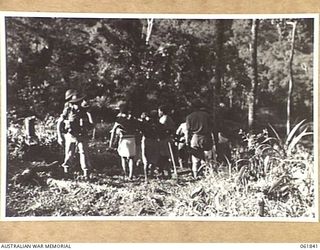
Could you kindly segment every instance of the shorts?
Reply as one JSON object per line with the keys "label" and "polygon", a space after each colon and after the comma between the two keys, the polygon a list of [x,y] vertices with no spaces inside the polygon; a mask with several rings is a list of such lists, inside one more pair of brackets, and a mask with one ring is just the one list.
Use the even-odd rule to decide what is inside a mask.
{"label": "shorts", "polygon": [[144,164],[157,164],[160,156],[159,147],[159,143],[156,139],[152,139],[143,137],[141,143],[142,155],[142,159]]}
{"label": "shorts", "polygon": [[194,134],[191,139],[190,146],[191,147],[192,161],[193,163],[197,163],[201,161],[202,160],[207,160],[211,158],[213,145],[213,141],[211,135],[200,135]]}
{"label": "shorts", "polygon": [[182,159],[186,159],[188,157],[188,153],[186,144],[184,143],[179,143],[177,148],[178,150],[178,157]]}
{"label": "shorts", "polygon": [[122,137],[119,142],[118,148],[118,152],[119,156],[128,158],[130,157],[134,157],[136,154],[136,146],[135,137],[133,136],[125,136],[127,137]]}

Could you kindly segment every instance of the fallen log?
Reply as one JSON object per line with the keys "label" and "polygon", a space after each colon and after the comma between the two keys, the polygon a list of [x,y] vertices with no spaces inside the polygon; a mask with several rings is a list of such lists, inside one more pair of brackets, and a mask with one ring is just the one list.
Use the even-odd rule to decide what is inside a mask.
{"label": "fallen log", "polygon": [[19,184],[24,185],[40,185],[44,184],[42,178],[37,174],[41,172],[52,173],[56,173],[60,172],[58,167],[59,163],[58,161],[54,161],[54,162],[48,164],[40,163],[33,165],[32,166],[25,169],[20,173],[15,174],[11,179],[11,181],[13,181],[15,185]]}

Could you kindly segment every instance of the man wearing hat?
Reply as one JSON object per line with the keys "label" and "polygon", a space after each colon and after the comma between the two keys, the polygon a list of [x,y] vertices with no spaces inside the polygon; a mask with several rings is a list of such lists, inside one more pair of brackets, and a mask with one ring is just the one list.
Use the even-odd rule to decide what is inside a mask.
{"label": "man wearing hat", "polygon": [[[62,115],[61,115],[58,120],[57,125],[58,143],[61,145],[63,145],[65,141],[65,124],[62,118]],[[65,94],[65,101],[64,108],[62,114],[64,113],[66,109],[71,108],[71,103],[69,102],[72,98],[73,96],[78,94],[76,90],[72,89],[68,89]]]}
{"label": "man wearing hat", "polygon": [[[58,141],[62,146],[62,130],[65,134],[64,138],[65,142],[65,158],[62,166],[64,169],[65,173],[67,173],[69,169],[71,162],[74,157],[76,150],[78,151],[80,160],[80,164],[83,171],[83,174],[86,178],[88,174],[88,160],[86,147],[87,145],[87,131],[93,124],[91,116],[89,112],[82,105],[84,97],[79,97],[77,92],[67,92],[66,93],[66,97],[69,97],[64,109],[58,121]],[[64,124],[64,128],[61,130],[61,124]],[[73,93],[70,99],[70,94]]]}
{"label": "man wearing hat", "polygon": [[205,109],[203,104],[202,104],[201,100],[196,100],[193,104],[194,111],[186,117],[186,145],[190,146],[191,150],[192,158],[192,167],[193,177],[197,179],[198,173],[198,168],[201,162],[205,162],[211,158],[212,152],[213,143],[212,130],[212,126],[209,115]]}

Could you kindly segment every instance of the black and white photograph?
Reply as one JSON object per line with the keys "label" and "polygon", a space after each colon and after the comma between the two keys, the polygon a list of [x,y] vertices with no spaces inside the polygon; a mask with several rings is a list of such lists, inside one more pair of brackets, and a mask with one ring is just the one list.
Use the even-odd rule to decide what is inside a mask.
{"label": "black and white photograph", "polygon": [[318,222],[318,155],[317,137],[319,16],[314,14],[258,15],[170,15],[115,14],[2,13],[1,56],[1,110],[2,148],[1,181],[2,194],[1,207],[3,220],[63,220],[67,219],[124,220],[284,221]]}

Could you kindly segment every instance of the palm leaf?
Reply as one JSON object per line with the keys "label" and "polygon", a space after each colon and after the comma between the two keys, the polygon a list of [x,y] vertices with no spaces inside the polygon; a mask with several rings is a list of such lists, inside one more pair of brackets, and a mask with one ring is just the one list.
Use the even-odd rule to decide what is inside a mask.
{"label": "palm leaf", "polygon": [[302,131],[304,132],[301,132],[298,136],[294,137],[288,146],[288,154],[290,154],[292,150],[301,139],[303,137],[308,135],[312,135],[314,133],[310,132],[306,132],[307,130],[307,128]]}
{"label": "palm leaf", "polygon": [[[302,120],[302,121],[295,125],[293,129],[292,129],[287,137],[285,145],[287,145],[288,146],[291,140],[294,136],[296,132],[299,128],[304,122],[306,120]],[[306,128],[305,130],[307,130]]]}
{"label": "palm leaf", "polygon": [[224,157],[227,163],[228,167],[229,177],[231,178],[232,165],[230,161],[226,155],[224,155]]}
{"label": "palm leaf", "polygon": [[271,137],[266,138],[264,141],[260,142],[263,144],[269,141],[273,140],[277,141],[277,138]]}
{"label": "palm leaf", "polygon": [[269,126],[270,127],[277,138],[280,144],[281,143],[282,145],[282,141],[279,135],[276,130],[275,130],[271,124],[268,124]]}
{"label": "palm leaf", "polygon": [[269,145],[267,146],[261,150],[262,155],[266,150],[272,149],[273,151],[273,148]]}
{"label": "palm leaf", "polygon": [[[262,144],[260,145],[255,149],[257,150],[264,150],[264,149],[269,147],[271,146],[266,144]],[[261,149],[261,148],[262,148],[263,149]]]}

